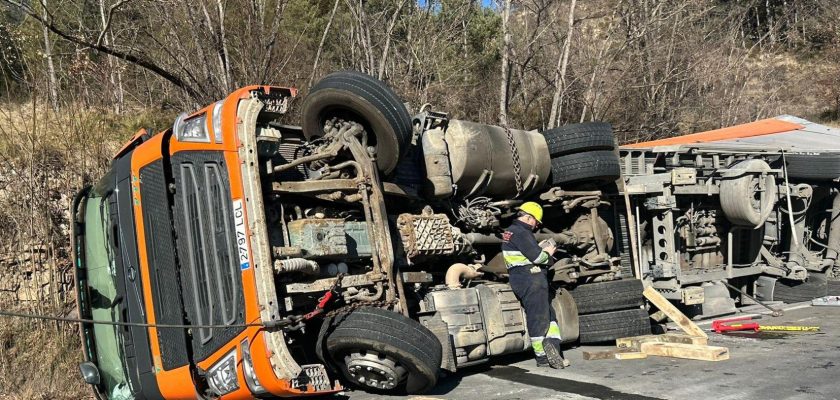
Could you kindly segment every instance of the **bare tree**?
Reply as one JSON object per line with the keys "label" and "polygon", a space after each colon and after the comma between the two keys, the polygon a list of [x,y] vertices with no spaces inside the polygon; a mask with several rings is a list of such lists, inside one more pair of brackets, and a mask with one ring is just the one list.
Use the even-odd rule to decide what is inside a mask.
{"label": "bare tree", "polygon": [[327,23],[324,29],[315,57],[313,64],[312,69],[307,85],[311,87],[316,73],[317,73],[319,61],[331,26],[335,17],[339,4],[340,0],[335,0],[334,4]]}
{"label": "bare tree", "polygon": [[388,27],[385,33],[385,42],[380,59],[378,75],[379,80],[384,78],[386,63],[391,42],[391,37],[395,26],[398,20],[398,17],[403,7],[407,0],[400,0],[392,16],[389,21]]}
{"label": "bare tree", "polygon": [[556,127],[562,115],[562,107],[563,95],[567,89],[566,80],[566,74],[568,65],[574,27],[574,17],[576,4],[576,0],[571,0],[567,20],[567,32],[561,55],[558,60],[557,66],[555,70],[555,77],[554,81],[556,86],[552,102],[550,115],[548,125],[550,127]]}
{"label": "bare tree", "polygon": [[499,108],[499,123],[503,126],[508,126],[508,121],[507,115],[508,107],[508,96],[509,70],[509,65],[511,42],[511,35],[509,29],[509,23],[511,11],[511,0],[502,0],[501,9],[502,7],[502,28],[501,32],[503,40],[501,59],[500,91]]}
{"label": "bare tree", "polygon": [[[43,26],[42,31],[44,46],[44,55],[47,65],[47,70],[49,99],[53,109],[57,111],[59,107],[58,102],[58,85],[52,52],[53,46],[50,36],[50,32],[47,26]],[[42,14],[45,19],[48,15],[47,6],[47,0],[42,0]]]}

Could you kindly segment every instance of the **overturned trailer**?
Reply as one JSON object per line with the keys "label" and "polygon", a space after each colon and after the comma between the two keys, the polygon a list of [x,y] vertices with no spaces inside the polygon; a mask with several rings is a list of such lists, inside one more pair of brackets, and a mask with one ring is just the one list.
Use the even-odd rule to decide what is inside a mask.
{"label": "overturned trailer", "polygon": [[[98,184],[79,193],[73,206],[74,250],[80,316],[145,324],[191,325],[191,330],[139,325],[118,329],[86,323],[82,328],[85,359],[82,370],[99,398],[206,398],[239,399],[270,396],[320,395],[342,390],[342,382],[377,392],[422,392],[434,386],[440,373],[484,362],[493,356],[526,351],[530,345],[522,308],[510,288],[501,254],[501,229],[515,217],[518,205],[528,200],[543,203],[546,214],[537,238],[554,240],[560,249],[550,270],[554,306],[565,343],[590,343],[649,333],[652,326],[641,295],[643,281],[686,305],[701,305],[700,313],[709,314],[710,300],[733,302],[732,293],[718,290],[717,280],[735,280],[749,291],[771,284],[774,297],[816,273],[832,272],[836,252],[818,251],[814,242],[833,250],[832,224],[823,212],[802,220],[807,211],[834,201],[836,190],[829,182],[797,181],[769,154],[737,153],[699,157],[695,151],[619,150],[608,123],[574,124],[537,133],[452,119],[444,113],[422,108],[413,117],[387,85],[362,73],[340,72],[326,76],[305,96],[299,124],[287,124],[284,118],[297,92],[288,88],[253,86],[240,89],[219,102],[178,118],[172,128],[154,135],[141,131],[116,155],[111,169]],[[797,235],[788,235],[784,215],[792,215]],[[749,243],[759,253],[752,258],[740,243]],[[791,254],[794,242],[811,251]]]}
{"label": "overturned trailer", "polygon": [[[639,262],[637,274],[671,300],[683,304],[692,315],[711,316],[734,312],[735,303],[750,304],[749,294],[761,300],[802,301],[825,295],[840,276],[838,257],[840,250],[840,147],[840,131],[793,117],[785,116],[719,130],[627,146],[621,148],[622,166],[630,207],[625,214],[635,216],[635,226],[623,226],[634,234],[635,254]],[[730,290],[723,282],[739,287],[744,294]]]}

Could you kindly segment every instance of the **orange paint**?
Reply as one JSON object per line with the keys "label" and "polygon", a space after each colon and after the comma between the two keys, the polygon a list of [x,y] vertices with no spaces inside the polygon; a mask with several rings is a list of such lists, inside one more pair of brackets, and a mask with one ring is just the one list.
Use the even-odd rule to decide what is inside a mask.
{"label": "orange paint", "polygon": [[[162,158],[161,146],[164,135],[159,134],[140,145],[133,153],[131,159],[131,175],[132,199],[134,210],[141,281],[143,286],[144,302],[146,310],[147,322],[151,324],[156,323],[156,317],[153,298],[153,294],[147,245],[145,241],[145,231],[142,204],[140,193],[140,169],[145,166]],[[156,378],[161,393],[165,399],[196,399],[196,391],[189,365],[167,371],[163,369],[157,329],[149,327],[149,342],[151,349]]]}
{"label": "orange paint", "polygon": [[646,148],[658,146],[679,145],[697,143],[704,143],[743,138],[766,135],[801,129],[805,127],[803,125],[771,118],[720,129],[674,137],[651,141],[637,143],[621,146],[625,148]]}

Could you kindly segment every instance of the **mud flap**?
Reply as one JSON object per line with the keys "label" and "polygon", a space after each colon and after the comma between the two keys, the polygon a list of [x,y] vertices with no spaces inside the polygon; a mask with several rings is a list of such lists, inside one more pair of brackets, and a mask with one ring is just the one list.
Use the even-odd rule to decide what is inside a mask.
{"label": "mud flap", "polygon": [[562,344],[574,342],[578,340],[580,333],[578,310],[576,304],[569,291],[564,288],[558,289],[551,304],[554,309],[561,332]]}

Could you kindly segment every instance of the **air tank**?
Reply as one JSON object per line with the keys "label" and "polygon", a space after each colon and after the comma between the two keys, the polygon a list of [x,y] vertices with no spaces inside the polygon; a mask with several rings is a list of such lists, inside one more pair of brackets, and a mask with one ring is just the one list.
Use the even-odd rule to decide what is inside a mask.
{"label": "air tank", "polygon": [[[443,136],[448,150],[452,181],[457,188],[457,196],[473,195],[483,195],[495,198],[508,198],[517,195],[512,149],[504,128],[459,120],[450,120]],[[518,151],[522,192],[526,193],[543,187],[550,173],[550,158],[547,144],[543,136],[538,132],[510,129],[513,140]]]}

